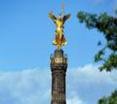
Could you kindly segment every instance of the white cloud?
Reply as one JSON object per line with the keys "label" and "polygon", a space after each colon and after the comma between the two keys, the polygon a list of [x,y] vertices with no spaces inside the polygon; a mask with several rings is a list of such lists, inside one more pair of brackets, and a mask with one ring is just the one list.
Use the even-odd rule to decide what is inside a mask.
{"label": "white cloud", "polygon": [[[29,70],[25,70],[16,72],[1,72],[0,77],[0,104],[8,104],[10,103],[5,101],[9,100],[11,103],[11,104],[39,104],[46,103],[48,102],[45,102],[49,100],[50,92],[50,75],[49,70],[30,69]],[[16,102],[14,103],[11,102]]]}
{"label": "white cloud", "polygon": [[79,98],[77,97],[79,96],[75,96],[69,99],[67,99],[67,104],[86,104]]}
{"label": "white cloud", "polygon": [[68,74],[67,78],[68,76],[67,83],[68,83],[67,87],[68,91],[71,91],[67,93],[69,94],[67,94],[70,99],[73,96],[77,96],[81,99],[82,99],[83,104],[96,104],[96,101],[102,96],[110,94],[112,90],[115,90],[113,89],[117,88],[117,83],[115,82],[117,82],[116,78],[117,80],[116,74],[117,76],[117,71],[113,71],[110,73],[104,72],[100,72],[97,67],[98,66],[96,66],[89,64],[90,65],[86,65],[82,67],[76,68],[74,68],[70,70],[68,70]]}
{"label": "white cloud", "polygon": [[[46,104],[50,103],[51,87],[51,74],[50,69],[42,69],[37,68],[33,69],[29,69],[20,71],[12,72],[0,72],[0,104]],[[96,66],[90,65],[85,65],[87,66],[76,68],[68,69],[67,76],[67,104],[92,104],[90,103],[96,104],[97,99],[98,99],[102,96],[109,93],[116,88],[117,88],[116,77],[117,72],[108,73],[104,72],[100,72],[98,71]]]}
{"label": "white cloud", "polygon": [[100,72],[97,67],[99,66],[94,66],[90,64],[83,67],[77,68],[75,68],[69,71],[71,72],[68,72],[73,74],[69,74],[73,76],[71,77],[76,77],[74,78],[78,81],[90,82],[99,84],[103,83],[114,84],[116,83],[111,79],[114,78],[115,75],[113,74],[117,71],[112,71],[111,73],[109,72],[104,72],[106,71]]}

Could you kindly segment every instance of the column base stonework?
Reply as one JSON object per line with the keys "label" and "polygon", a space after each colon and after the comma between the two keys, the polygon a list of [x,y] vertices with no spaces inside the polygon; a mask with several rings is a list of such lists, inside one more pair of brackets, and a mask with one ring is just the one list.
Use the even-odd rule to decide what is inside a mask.
{"label": "column base stonework", "polygon": [[62,49],[56,49],[54,53],[51,57],[51,64],[52,80],[52,87],[51,96],[52,94],[51,104],[66,104],[66,78],[67,62],[67,58],[65,54],[64,56],[64,53]]}

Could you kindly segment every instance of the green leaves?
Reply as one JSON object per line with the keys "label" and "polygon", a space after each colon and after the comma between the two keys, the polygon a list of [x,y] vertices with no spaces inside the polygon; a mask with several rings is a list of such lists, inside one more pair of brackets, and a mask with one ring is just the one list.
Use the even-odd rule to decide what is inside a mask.
{"label": "green leaves", "polygon": [[[117,55],[113,54],[109,56],[109,57],[101,67],[98,68],[101,70],[101,71],[105,69],[106,71],[110,71],[115,68],[117,67]],[[117,70],[117,69],[116,68],[116,70]]]}
{"label": "green leaves", "polygon": [[[90,29],[96,28],[98,31],[102,32],[104,37],[105,37],[106,41],[106,43],[104,47],[105,48],[103,48],[98,52],[97,53],[95,56],[95,62],[103,61],[102,67],[101,65],[99,69],[102,71],[102,70],[111,71],[113,69],[117,69],[117,18],[109,15],[107,13],[103,13],[99,15],[93,14],[92,14],[85,12],[80,11],[77,15],[78,18],[81,23],[85,23],[86,27]],[[105,58],[105,53],[106,55],[105,51],[108,50],[110,50],[110,54]],[[100,43],[102,43],[101,41]]]}
{"label": "green leaves", "polygon": [[117,90],[116,90],[111,94],[112,95],[108,97],[104,97],[100,99],[99,98],[98,104],[117,104]]}
{"label": "green leaves", "polygon": [[99,51],[95,56],[95,62],[99,62],[99,61],[103,60],[104,50],[103,49]]}
{"label": "green leaves", "polygon": [[98,15],[92,14],[89,15],[88,13],[80,11],[77,16],[78,17],[80,22],[82,23],[85,22],[87,27],[90,29],[91,28],[96,26],[96,20],[97,22],[96,16]]}

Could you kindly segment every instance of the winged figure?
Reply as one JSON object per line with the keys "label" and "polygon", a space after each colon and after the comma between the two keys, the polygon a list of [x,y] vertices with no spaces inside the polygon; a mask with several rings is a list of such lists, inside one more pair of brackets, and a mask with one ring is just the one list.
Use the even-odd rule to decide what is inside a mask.
{"label": "winged figure", "polygon": [[53,44],[59,48],[60,48],[65,45],[67,44],[67,42],[64,36],[64,25],[65,21],[69,19],[71,15],[70,14],[64,15],[55,16],[51,11],[49,14],[49,16],[52,20],[56,26],[55,35],[55,41],[54,39]]}

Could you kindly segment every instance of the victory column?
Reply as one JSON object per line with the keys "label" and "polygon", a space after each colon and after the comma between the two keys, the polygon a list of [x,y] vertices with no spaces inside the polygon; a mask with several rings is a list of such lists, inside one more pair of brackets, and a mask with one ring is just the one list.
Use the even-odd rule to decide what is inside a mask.
{"label": "victory column", "polygon": [[68,63],[67,62],[67,56],[65,55],[63,50],[62,49],[63,46],[67,44],[67,42],[64,35],[64,27],[65,21],[69,19],[70,18],[70,14],[65,15],[64,13],[61,13],[61,15],[55,16],[51,11],[49,14],[50,20],[51,18],[54,23],[56,27],[55,34],[55,39],[53,41],[53,45],[55,45],[57,47],[55,51],[54,50],[54,54],[51,57],[51,63],[50,63],[52,75],[52,88],[51,93],[52,97],[51,100],[51,104],[66,104],[66,72]]}

